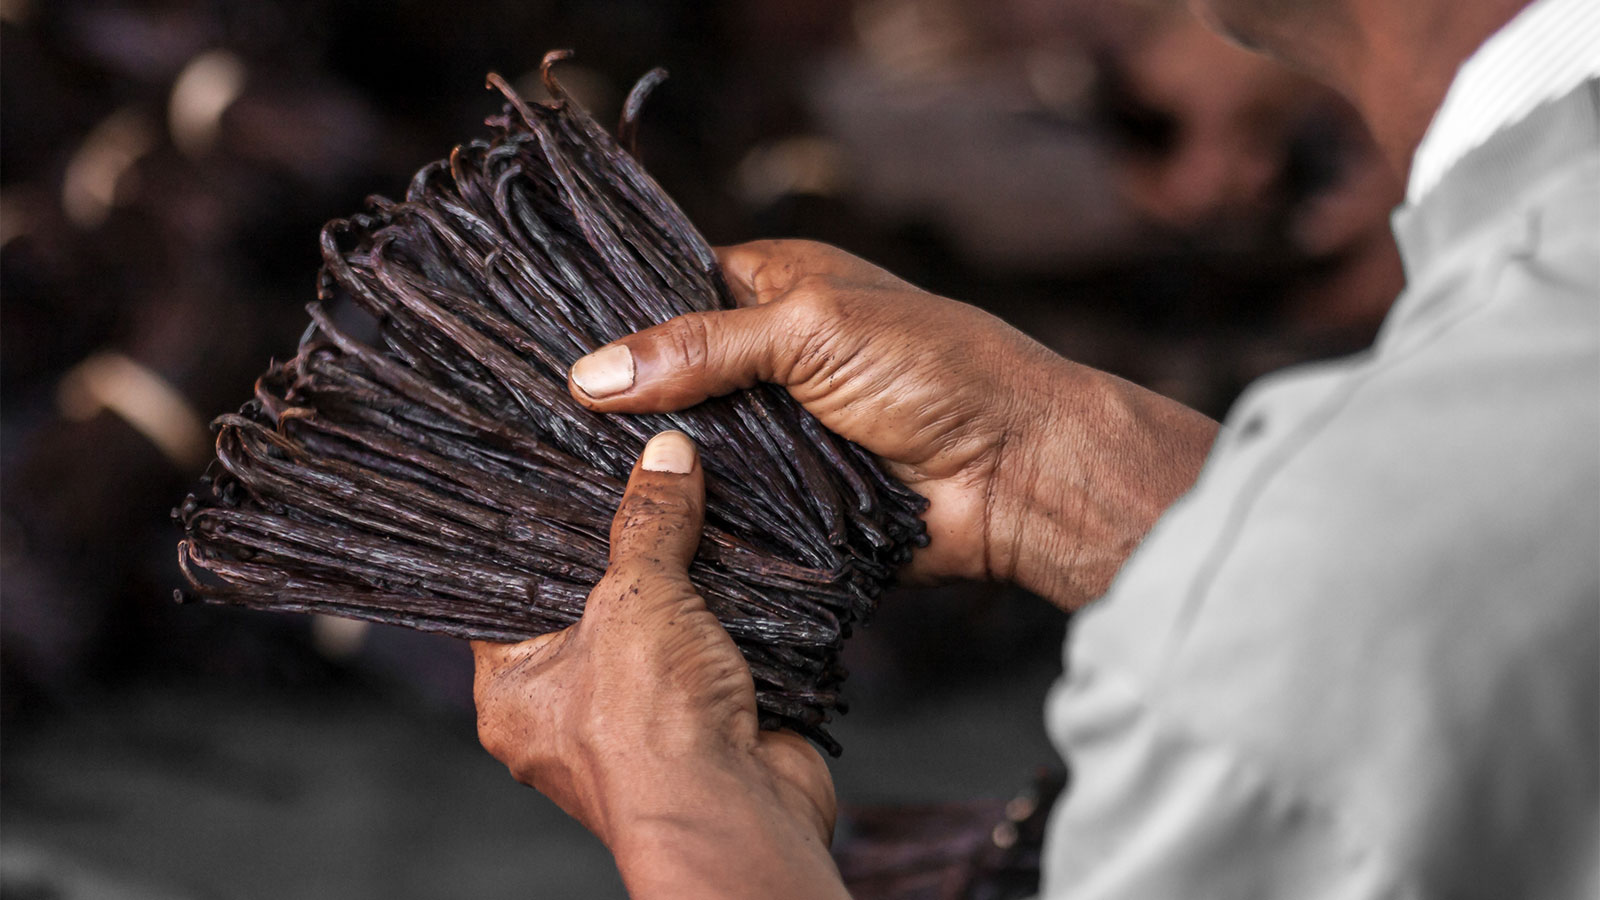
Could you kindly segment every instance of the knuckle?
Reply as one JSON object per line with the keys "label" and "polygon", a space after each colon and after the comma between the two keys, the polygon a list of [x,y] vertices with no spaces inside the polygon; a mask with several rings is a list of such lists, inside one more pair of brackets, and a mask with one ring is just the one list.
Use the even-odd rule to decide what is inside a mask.
{"label": "knuckle", "polygon": [[819,273],[808,273],[798,277],[787,292],[792,306],[803,308],[813,316],[819,316],[840,311],[842,307],[842,298],[836,280],[831,276]]}
{"label": "knuckle", "polygon": [[836,252],[833,246],[824,242],[810,239],[799,238],[787,241],[791,248],[796,254],[819,256]]}
{"label": "knuckle", "polygon": [[629,556],[624,556],[611,562],[601,580],[590,594],[589,603],[593,604],[597,596],[612,601],[624,598],[638,591],[640,583],[649,577],[648,566],[636,558]]}
{"label": "knuckle", "polygon": [[792,239],[783,242],[782,250],[784,258],[793,263],[791,271],[798,278],[812,273],[828,271],[836,261],[841,252],[834,246],[824,242],[807,239]]}
{"label": "knuckle", "polygon": [[664,333],[665,344],[664,348],[669,364],[677,370],[697,370],[704,366],[710,355],[710,327],[707,314],[697,312],[683,315],[671,321]]}
{"label": "knuckle", "polygon": [[859,338],[860,322],[852,323],[852,299],[846,292],[838,290],[831,279],[819,278],[796,290],[794,303],[787,311],[788,331],[796,337],[789,360],[790,368],[788,376],[791,381],[811,379],[823,373],[838,362],[844,338],[854,333]]}
{"label": "knuckle", "polygon": [[495,717],[484,712],[480,711],[477,717],[477,735],[480,745],[495,759],[505,762],[508,748],[504,737],[504,733]]}
{"label": "knuckle", "polygon": [[664,490],[634,490],[627,495],[621,505],[618,518],[621,528],[626,531],[654,523],[671,522],[689,518],[694,508],[690,498],[683,492]]}
{"label": "knuckle", "polygon": [[675,567],[669,566],[656,556],[648,554],[630,555],[618,560],[609,567],[601,583],[617,598],[647,598],[656,596],[664,590],[676,590],[680,587],[688,584],[687,575]]}
{"label": "knuckle", "polygon": [[807,259],[812,255],[807,247],[794,246],[804,242],[790,241],[775,241],[767,249],[767,253],[750,271],[749,282],[762,303],[785,296],[808,271]]}
{"label": "knuckle", "polygon": [[851,320],[857,318],[859,296],[853,291],[841,285],[837,279],[825,276],[809,276],[790,294],[795,298],[788,311],[791,329],[811,344],[824,343],[850,326]]}
{"label": "knuckle", "polygon": [[492,678],[480,667],[474,678],[473,689],[473,696],[475,707],[479,712],[479,723],[481,727],[484,722],[483,711],[494,702]]}

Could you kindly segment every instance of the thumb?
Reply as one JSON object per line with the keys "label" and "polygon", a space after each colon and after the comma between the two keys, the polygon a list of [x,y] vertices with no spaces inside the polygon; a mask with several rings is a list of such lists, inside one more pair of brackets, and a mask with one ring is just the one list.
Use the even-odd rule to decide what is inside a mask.
{"label": "thumb", "polygon": [[569,389],[576,400],[588,408],[606,412],[637,413],[675,411],[762,381],[777,381],[779,374],[789,371],[806,338],[793,332],[787,304],[770,304],[729,310],[689,313],[618,340],[578,360],[569,372]]}
{"label": "thumb", "polygon": [[694,443],[680,431],[665,431],[650,439],[635,466],[610,531],[610,565],[613,570],[629,568],[655,575],[666,574],[686,579],[688,566],[694,557],[701,537],[704,500],[703,472]]}

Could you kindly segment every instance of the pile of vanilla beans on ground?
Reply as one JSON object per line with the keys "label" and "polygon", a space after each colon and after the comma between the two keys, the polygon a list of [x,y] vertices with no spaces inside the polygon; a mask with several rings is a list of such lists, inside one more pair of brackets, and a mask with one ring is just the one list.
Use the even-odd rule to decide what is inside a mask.
{"label": "pile of vanilla beans on ground", "polygon": [[[602,415],[582,409],[569,395],[565,375],[572,361],[610,341],[688,311],[728,308],[734,303],[708,245],[632,156],[564,93],[549,71],[559,51],[543,64],[552,104],[528,104],[492,75],[509,102],[487,141],[475,141],[417,172],[402,203],[374,197],[367,212],[325,226],[318,303],[308,307],[313,321],[295,358],[269,368],[240,412],[218,418],[217,456],[201,489],[174,512],[186,534],[179,555],[192,595],[208,601],[360,618],[477,639],[514,641],[571,625],[606,566],[608,529],[632,464],[647,438],[668,427],[683,430],[698,443],[707,475],[707,526],[690,576],[752,666],[764,726],[793,728],[836,754],[838,746],[824,728],[844,676],[836,657],[853,624],[868,619],[893,572],[926,537],[918,515],[926,502],[890,477],[867,452],[827,431],[780,389],[762,385],[673,415]],[[638,82],[625,107],[618,134],[629,145],[642,100],[665,74],[657,70]],[[372,316],[374,340],[362,341],[329,314],[352,303]]]}

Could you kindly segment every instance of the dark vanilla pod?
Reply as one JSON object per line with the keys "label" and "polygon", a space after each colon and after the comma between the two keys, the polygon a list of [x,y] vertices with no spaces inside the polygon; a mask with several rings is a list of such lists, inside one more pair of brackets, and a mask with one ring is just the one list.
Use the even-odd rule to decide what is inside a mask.
{"label": "dark vanilla pod", "polygon": [[[689,311],[731,308],[735,304],[708,245],[635,158],[564,92],[549,70],[566,52],[546,56],[542,70],[552,103],[527,104],[495,75],[489,80],[509,101],[487,138],[466,144],[417,172],[402,202],[372,197],[367,211],[324,227],[318,302],[308,307],[312,322],[294,358],[270,367],[241,411],[217,419],[216,457],[200,489],[175,512],[185,533],[178,555],[191,593],[201,599],[264,609],[327,613],[478,639],[512,642],[572,625],[607,564],[607,535],[631,467],[649,436],[676,427],[697,442],[706,474],[706,528],[689,576],[751,664],[764,728],[792,728],[837,754],[823,723],[843,705],[838,652],[854,624],[868,620],[893,573],[926,538],[919,515],[927,502],[890,477],[869,453],[829,432],[782,389],[763,384],[668,416],[590,413],[569,397],[565,374],[574,360],[618,338]],[[666,74],[658,69],[640,80],[626,102],[617,135],[631,148],[642,100]],[[372,316],[371,341],[334,322],[328,310],[349,302]]]}

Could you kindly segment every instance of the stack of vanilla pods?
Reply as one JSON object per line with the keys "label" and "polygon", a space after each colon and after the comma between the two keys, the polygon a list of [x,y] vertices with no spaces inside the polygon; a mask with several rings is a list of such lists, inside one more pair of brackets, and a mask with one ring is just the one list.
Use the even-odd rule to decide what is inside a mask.
{"label": "stack of vanilla pods", "polygon": [[[892,574],[926,538],[919,515],[926,502],[889,476],[869,453],[827,431],[782,390],[764,385],[669,415],[608,415],[589,412],[569,397],[565,374],[575,360],[612,340],[686,312],[730,308],[734,303],[708,245],[637,161],[561,90],[549,71],[560,51],[543,64],[552,104],[527,104],[493,75],[509,102],[487,141],[469,142],[416,174],[402,203],[373,198],[369,211],[324,227],[319,297],[297,356],[260,376],[253,401],[217,421],[217,456],[200,491],[174,512],[185,532],[179,557],[192,594],[207,601],[353,617],[476,639],[515,641],[568,626],[606,567],[609,526],[633,463],[647,438],[670,427],[685,431],[700,446],[707,485],[706,527],[690,577],[743,652],[755,677],[763,727],[796,729],[835,754],[839,748],[824,728],[844,677],[836,657],[853,624],[867,620]],[[335,323],[328,310],[349,302],[376,320],[371,342]],[[665,73],[644,77],[627,100],[619,133],[629,145],[641,102]]]}

